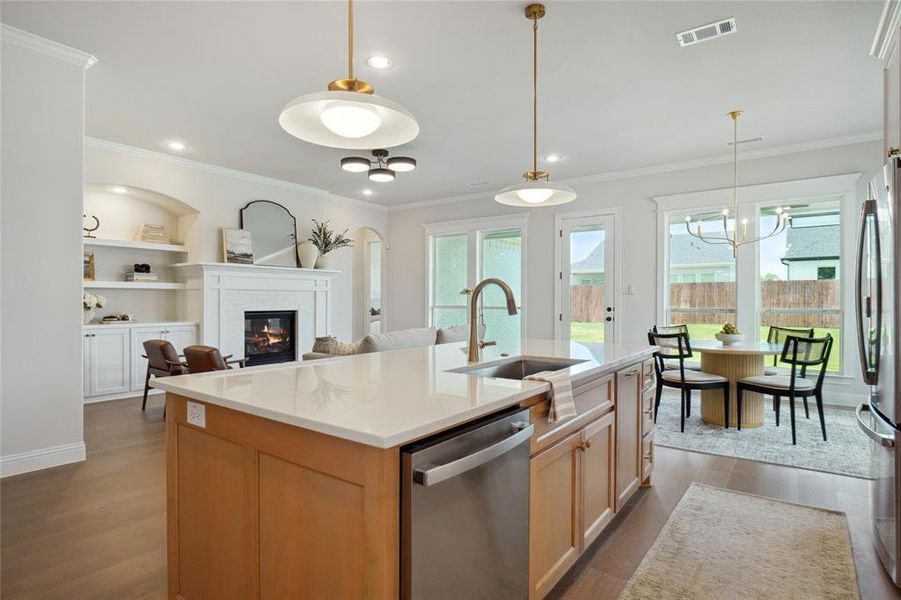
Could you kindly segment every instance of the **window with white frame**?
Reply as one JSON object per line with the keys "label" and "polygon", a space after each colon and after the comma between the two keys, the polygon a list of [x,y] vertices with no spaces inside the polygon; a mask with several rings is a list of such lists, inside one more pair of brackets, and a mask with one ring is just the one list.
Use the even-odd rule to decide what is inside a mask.
{"label": "window with white frame", "polygon": [[[761,340],[766,340],[771,326],[805,329],[814,329],[815,336],[821,337],[828,333],[835,339],[827,368],[831,371],[841,371],[842,311],[841,272],[841,208],[839,198],[817,201],[792,203],[790,224],[785,230],[759,243],[759,323]],[[765,232],[774,229],[776,204],[759,207],[759,230]]]}
{"label": "window with white frame", "polygon": [[[713,339],[724,323],[736,323],[736,266],[731,247],[721,244],[708,244],[692,236],[685,229],[685,213],[678,212],[668,216],[668,249],[669,295],[666,312],[667,324],[687,324],[691,339]],[[730,218],[728,226],[730,233],[735,221]]]}
{"label": "window with white frame", "polygon": [[513,290],[520,314],[513,316],[507,314],[505,298],[501,290],[495,286],[487,286],[481,296],[481,321],[486,327],[484,338],[497,341],[499,346],[509,348],[518,345],[523,330],[522,301],[524,286],[524,259],[525,217],[504,217],[430,224],[426,226],[427,247],[429,252],[428,271],[428,324],[436,328],[467,324],[469,295],[463,291],[472,288],[479,281],[488,277],[497,277],[508,283]]}
{"label": "window with white frame", "polygon": [[[842,286],[842,279],[847,277],[853,259],[848,253],[856,233],[856,216],[859,206],[860,173],[748,186],[739,190],[738,218],[748,239],[769,233],[776,225],[776,208],[790,206],[791,221],[785,230],[771,237],[739,247],[733,260],[731,245],[711,245],[687,235],[684,218],[691,215],[692,224],[732,203],[732,189],[724,189],[656,197],[658,205],[658,232],[667,241],[659,250],[658,273],[660,277],[657,324],[688,323],[692,339],[708,339],[726,322],[734,323],[749,341],[767,341],[771,327],[813,329],[816,336],[832,335],[834,343],[827,367],[831,375],[844,375],[854,349],[843,343],[852,334],[853,324],[844,318],[844,303],[852,298],[847,281]],[[703,232],[709,236],[722,236],[722,220],[710,219],[703,222]],[[730,235],[735,225],[730,217],[727,227]],[[695,258],[685,258],[690,251]]]}

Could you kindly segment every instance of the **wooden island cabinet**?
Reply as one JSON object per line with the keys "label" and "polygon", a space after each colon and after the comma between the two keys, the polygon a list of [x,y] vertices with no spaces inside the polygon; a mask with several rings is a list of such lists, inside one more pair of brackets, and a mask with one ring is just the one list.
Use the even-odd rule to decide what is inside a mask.
{"label": "wooden island cabinet", "polygon": [[[178,600],[273,598],[398,598],[401,593],[400,577],[401,551],[400,447],[379,448],[180,395],[169,390],[167,396],[168,596]],[[543,598],[607,526],[642,481],[648,483],[654,455],[647,450],[651,433],[642,413],[647,382],[645,365],[641,361],[607,374],[577,381],[574,390],[578,416],[555,425],[547,422],[547,393],[519,402],[529,411],[534,430],[530,443],[529,587],[531,598]],[[189,407],[195,411],[189,423]]]}

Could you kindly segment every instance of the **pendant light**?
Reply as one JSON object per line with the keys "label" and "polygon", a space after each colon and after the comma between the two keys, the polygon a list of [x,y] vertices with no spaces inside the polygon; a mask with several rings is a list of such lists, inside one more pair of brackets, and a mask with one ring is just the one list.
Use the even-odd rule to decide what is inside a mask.
{"label": "pendant light", "polygon": [[333,80],[328,87],[328,91],[316,92],[297,97],[287,104],[279,115],[279,123],[286,132],[302,140],[319,145],[336,148],[351,149],[386,148],[403,144],[416,138],[419,133],[419,125],[409,110],[397,103],[374,94],[374,89],[369,83],[355,78],[353,72],[353,0],[348,0],[348,78]]}
{"label": "pendant light", "polygon": [[532,127],[533,131],[532,160],[532,170],[526,171],[523,175],[525,181],[502,189],[495,197],[496,201],[502,204],[514,206],[549,206],[567,203],[576,199],[576,192],[570,187],[562,184],[549,182],[549,175],[548,171],[539,171],[537,167],[538,148],[537,139],[537,75],[538,71],[537,44],[538,20],[545,16],[546,10],[543,4],[531,4],[525,8],[525,17],[532,21],[533,43]]}
{"label": "pendant light", "polygon": [[[736,223],[730,236],[728,229],[728,223],[730,216],[730,210],[727,206],[721,210],[722,234],[705,234],[702,229],[702,223],[706,221],[719,220],[719,215],[714,215],[713,219],[708,215],[701,215],[695,223],[695,231],[691,229],[692,219],[690,215],[685,217],[685,226],[689,235],[709,244],[730,245],[734,259],[737,254],[737,248],[746,244],[755,243],[777,235],[786,229],[791,219],[789,212],[789,206],[775,208],[776,221],[773,229],[767,234],[755,237],[748,238],[748,218],[741,219],[741,234]],[[737,176],[738,120],[744,113],[740,110],[733,110],[727,114],[733,121],[733,179],[732,194],[733,198],[731,215],[734,219],[738,219]]]}

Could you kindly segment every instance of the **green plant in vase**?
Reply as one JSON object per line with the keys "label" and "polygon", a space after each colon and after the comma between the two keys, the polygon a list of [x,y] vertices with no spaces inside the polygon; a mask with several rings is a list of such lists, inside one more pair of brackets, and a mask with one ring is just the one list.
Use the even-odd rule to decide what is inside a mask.
{"label": "green plant in vase", "polygon": [[321,269],[329,268],[329,253],[340,248],[353,247],[353,240],[345,236],[349,229],[345,229],[342,233],[337,233],[329,227],[329,221],[320,222],[313,218],[314,225],[309,240],[319,251],[319,256],[314,267]]}

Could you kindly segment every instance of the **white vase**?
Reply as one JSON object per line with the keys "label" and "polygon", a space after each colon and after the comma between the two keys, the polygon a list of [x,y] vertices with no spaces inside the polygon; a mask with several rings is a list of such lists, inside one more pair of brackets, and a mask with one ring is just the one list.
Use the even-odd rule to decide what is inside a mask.
{"label": "white vase", "polygon": [[319,255],[319,251],[313,243],[309,241],[305,241],[297,244],[298,257],[302,268],[315,268]]}
{"label": "white vase", "polygon": [[328,269],[330,266],[330,257],[326,255],[319,255],[316,261],[315,268],[320,269]]}
{"label": "white vase", "polygon": [[92,309],[88,309],[84,310],[84,324],[89,324],[94,320],[95,316],[95,311]]}

